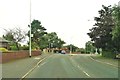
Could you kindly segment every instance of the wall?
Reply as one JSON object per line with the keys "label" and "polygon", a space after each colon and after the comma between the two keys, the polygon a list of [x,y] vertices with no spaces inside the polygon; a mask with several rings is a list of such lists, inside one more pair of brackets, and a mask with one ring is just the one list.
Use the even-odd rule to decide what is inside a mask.
{"label": "wall", "polygon": [[[17,51],[13,52],[8,52],[2,53],[2,55],[0,55],[1,56],[2,56],[2,60],[0,56],[0,64],[2,62],[3,63],[8,62],[13,60],[20,59],[24,58],[29,57],[29,51]],[[32,56],[36,56],[41,55],[41,51],[32,51]]]}

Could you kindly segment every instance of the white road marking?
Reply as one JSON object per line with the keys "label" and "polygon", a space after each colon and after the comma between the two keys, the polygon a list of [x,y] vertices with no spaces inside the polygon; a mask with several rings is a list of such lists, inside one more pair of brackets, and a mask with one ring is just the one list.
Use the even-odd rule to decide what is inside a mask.
{"label": "white road marking", "polygon": [[47,62],[45,62],[43,63],[37,66],[39,67],[45,64]]}
{"label": "white road marking", "polygon": [[39,65],[37,64],[40,64],[45,58],[41,60],[36,64],[38,65],[36,65],[25,74],[21,79],[22,80],[23,79],[31,72]]}
{"label": "white road marking", "polygon": [[87,72],[83,71],[89,78],[90,76]]}
{"label": "white road marking", "polygon": [[47,62],[45,62],[41,64],[41,66],[45,64]]}
{"label": "white road marking", "polygon": [[33,59],[41,59],[37,57],[36,57]]}
{"label": "white road marking", "polygon": [[[30,71],[31,72],[37,67],[38,67],[41,62],[47,58],[49,57],[46,57],[42,59],[31,69],[23,76],[22,77],[20,80],[23,80],[29,73],[30,75]],[[53,55],[49,56],[50,57]]]}
{"label": "white road marking", "polygon": [[78,63],[76,63],[71,57],[70,59],[74,64],[75,62],[76,67],[83,72],[86,76],[91,77],[88,73],[81,68]]}
{"label": "white road marking", "polygon": [[85,74],[89,77],[91,76],[85,71],[81,69],[79,65],[77,67]]}
{"label": "white road marking", "polygon": [[91,56],[90,59],[94,60],[96,59],[93,59]]}
{"label": "white road marking", "polygon": [[76,67],[80,68],[79,65]]}

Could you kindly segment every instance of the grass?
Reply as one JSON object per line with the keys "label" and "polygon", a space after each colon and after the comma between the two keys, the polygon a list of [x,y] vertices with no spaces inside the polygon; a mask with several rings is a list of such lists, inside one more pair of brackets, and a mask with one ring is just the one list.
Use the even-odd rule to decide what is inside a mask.
{"label": "grass", "polygon": [[92,58],[96,60],[98,60],[102,62],[105,62],[118,66],[118,61],[120,60],[116,59],[115,59],[104,57],[100,55],[91,55]]}

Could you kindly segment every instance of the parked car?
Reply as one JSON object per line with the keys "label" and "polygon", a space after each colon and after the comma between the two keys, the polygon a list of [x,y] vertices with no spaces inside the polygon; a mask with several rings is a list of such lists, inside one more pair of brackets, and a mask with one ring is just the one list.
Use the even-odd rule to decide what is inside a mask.
{"label": "parked car", "polygon": [[66,52],[67,51],[63,50],[62,49],[61,54],[65,54]]}

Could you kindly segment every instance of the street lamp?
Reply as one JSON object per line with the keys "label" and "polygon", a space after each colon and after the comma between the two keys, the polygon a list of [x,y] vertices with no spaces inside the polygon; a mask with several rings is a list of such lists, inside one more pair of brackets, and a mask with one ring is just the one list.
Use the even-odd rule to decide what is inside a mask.
{"label": "street lamp", "polygon": [[30,22],[29,28],[30,26],[30,32],[29,35],[30,33],[29,42],[29,57],[31,57],[31,0],[30,1],[30,20],[29,24]]}

